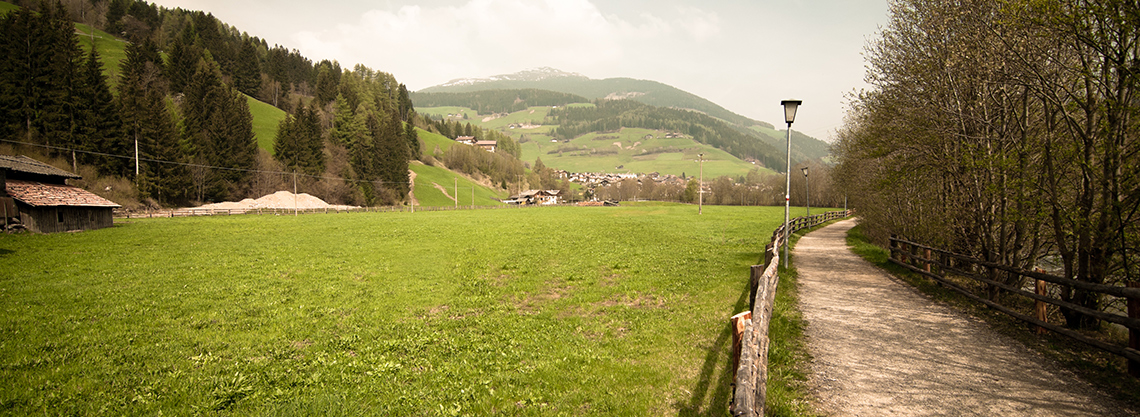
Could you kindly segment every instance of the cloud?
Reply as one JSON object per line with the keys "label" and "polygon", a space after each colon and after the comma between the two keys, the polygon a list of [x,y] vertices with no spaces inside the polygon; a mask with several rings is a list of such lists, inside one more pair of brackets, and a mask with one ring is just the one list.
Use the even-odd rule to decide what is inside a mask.
{"label": "cloud", "polygon": [[677,15],[666,18],[644,12],[631,20],[615,15],[605,15],[590,0],[469,0],[459,5],[428,7],[408,5],[392,10],[371,10],[363,14],[358,22],[339,25],[332,29],[294,33],[293,39],[304,54],[315,59],[337,59],[344,67],[360,63],[381,71],[391,72],[412,88],[421,88],[455,78],[485,76],[514,72],[525,68],[548,66],[590,74],[592,69],[613,68],[649,52],[645,50],[653,44],[686,39],[700,42],[719,35],[719,20],[716,14],[690,7],[677,9]]}

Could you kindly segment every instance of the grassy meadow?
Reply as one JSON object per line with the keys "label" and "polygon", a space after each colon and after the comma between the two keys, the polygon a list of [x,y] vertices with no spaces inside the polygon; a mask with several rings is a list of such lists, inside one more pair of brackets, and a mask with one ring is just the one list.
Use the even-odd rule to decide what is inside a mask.
{"label": "grassy meadow", "polygon": [[[231,216],[129,220],[108,229],[78,233],[0,236],[0,414],[289,414],[454,415],[724,415],[729,399],[731,337],[727,317],[746,308],[748,266],[758,261],[765,240],[782,219],[780,207],[706,207],[700,217],[693,206],[658,204],[628,207],[573,207],[406,213],[315,214],[300,216]],[[781,356],[783,338],[774,335],[773,358]]]}
{"label": "grassy meadow", "polygon": [[[423,206],[438,206],[451,207],[456,205],[455,194],[456,179],[458,182],[458,206],[500,206],[505,204],[498,200],[505,197],[505,192],[500,195],[482,185],[473,182],[468,178],[445,169],[433,166],[428,166],[418,162],[413,162],[408,166],[416,175],[414,182],[415,187],[414,192],[418,205]],[[438,189],[443,186],[443,190]]]}

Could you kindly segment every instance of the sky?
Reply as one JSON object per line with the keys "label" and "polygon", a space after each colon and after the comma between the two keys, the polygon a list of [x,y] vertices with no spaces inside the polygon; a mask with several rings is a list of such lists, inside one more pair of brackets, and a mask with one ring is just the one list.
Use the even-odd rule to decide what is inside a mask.
{"label": "sky", "polygon": [[550,67],[596,79],[625,77],[662,82],[700,96],[742,115],[784,128],[781,99],[804,100],[792,128],[828,142],[842,125],[850,94],[866,88],[863,50],[888,20],[888,0],[344,0],[308,2],[261,0],[156,0],[163,7],[205,11],[240,30],[300,53],[316,62],[323,59],[338,60],[344,69],[359,64],[392,74],[413,91],[461,78],[481,78],[541,67]]}

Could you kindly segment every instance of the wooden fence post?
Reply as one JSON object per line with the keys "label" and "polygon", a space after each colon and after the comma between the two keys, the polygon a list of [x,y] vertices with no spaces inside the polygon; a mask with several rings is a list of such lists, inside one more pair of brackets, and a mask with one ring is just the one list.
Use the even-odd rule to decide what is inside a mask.
{"label": "wooden fence post", "polygon": [[[1047,306],[1046,302],[1037,299],[1035,305],[1036,318],[1043,322],[1047,322]],[[1036,282],[1036,294],[1044,296],[1048,294],[1046,281],[1038,279]],[[1043,335],[1047,333],[1047,329],[1043,327],[1037,326],[1036,333],[1039,335]]]}
{"label": "wooden fence post", "polygon": [[[1127,310],[1129,318],[1140,319],[1140,298],[1129,298]],[[1130,329],[1129,334],[1129,346],[1133,349],[1140,350],[1140,331],[1134,329]],[[1130,360],[1128,364],[1129,374],[1136,378],[1140,378],[1140,361]],[[1140,282],[1136,281],[1127,282],[1127,286],[1131,288],[1140,288]]]}
{"label": "wooden fence post", "polygon": [[924,268],[925,272],[930,273],[931,271],[931,264],[930,259],[932,258],[931,251],[929,248],[925,248],[927,249],[924,249],[924,256],[926,260],[925,262],[924,260]]}

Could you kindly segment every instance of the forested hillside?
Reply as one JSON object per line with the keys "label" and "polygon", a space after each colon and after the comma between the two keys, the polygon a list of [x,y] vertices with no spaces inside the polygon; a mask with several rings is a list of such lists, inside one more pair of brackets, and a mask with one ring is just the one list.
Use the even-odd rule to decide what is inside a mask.
{"label": "forested hillside", "polygon": [[[280,190],[295,177],[302,189],[334,203],[365,205],[405,202],[409,188],[408,160],[422,158],[420,133],[445,131],[452,127],[417,117],[406,89],[393,75],[359,65],[346,70],[336,61],[313,62],[298,53],[242,32],[203,12],[163,8],[137,0],[70,1],[3,3],[0,12],[0,139],[8,146],[68,160],[74,171],[88,166],[101,177],[126,179],[133,197],[144,205],[167,206],[245,198]],[[522,164],[508,152],[510,178],[521,178]],[[101,58],[100,50],[123,58]],[[261,118],[255,135],[254,114]],[[251,113],[249,103],[256,103],[257,113]],[[281,109],[271,111],[262,102]]]}
{"label": "forested hillside", "polygon": [[[728,128],[736,130],[737,134],[723,134],[738,138],[737,151],[746,147],[783,149],[785,145],[785,134],[768,123],[754,120],[734,113],[701,97],[659,82],[626,78],[614,78],[598,80],[549,68],[541,68],[512,74],[495,76],[489,79],[469,79],[455,80],[443,85],[426,88],[411,94],[412,99],[419,107],[458,106],[471,108],[482,114],[493,113],[466,104],[476,104],[472,94],[495,94],[499,91],[523,91],[544,90],[584,97],[590,100],[628,100],[673,111],[659,113],[656,118],[680,114],[679,109],[721,121],[717,128]],[[793,132],[792,151],[792,165],[805,161],[826,159],[830,153],[830,144],[799,133]],[[766,158],[755,157],[761,160],[776,158],[787,160],[782,150]],[[745,144],[742,136],[762,144],[756,146]],[[729,152],[742,158],[751,158],[750,154],[735,151]],[[624,127],[645,127],[642,125],[628,125]],[[775,170],[777,166],[768,165]]]}
{"label": "forested hillside", "polygon": [[545,90],[529,89],[519,90],[487,90],[472,92],[442,93],[433,93],[411,92],[410,97],[415,106],[424,107],[459,106],[475,110],[478,114],[509,113],[524,110],[530,107],[543,106],[563,106],[573,103],[587,103],[591,101],[582,96]]}
{"label": "forested hillside", "polygon": [[758,161],[764,166],[776,171],[785,171],[786,158],[775,148],[735,129],[724,122],[703,114],[689,111],[656,107],[628,100],[600,100],[592,107],[566,107],[551,112],[550,116],[558,126],[554,135],[560,139],[570,139],[589,132],[612,131],[624,127],[649,128],[677,132],[693,137],[696,141],[716,147],[741,159]]}

